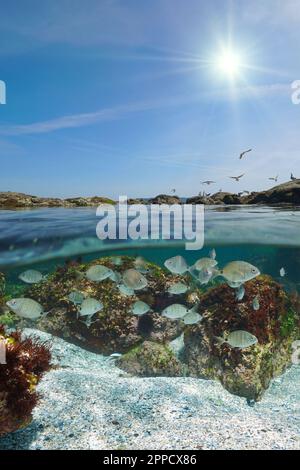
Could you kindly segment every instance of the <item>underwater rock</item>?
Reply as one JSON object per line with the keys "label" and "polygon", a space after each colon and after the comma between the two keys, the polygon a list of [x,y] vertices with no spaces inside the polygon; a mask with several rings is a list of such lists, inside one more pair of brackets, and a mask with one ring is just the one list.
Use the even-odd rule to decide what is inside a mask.
{"label": "underwater rock", "polygon": [[38,401],[39,397],[36,391],[36,386],[44,373],[50,369],[51,354],[48,345],[32,339],[21,339],[21,334],[17,332],[9,334],[5,332],[4,328],[0,325],[0,341],[5,344],[6,354],[6,364],[0,364],[0,436],[17,430],[29,424],[31,420],[31,413]]}
{"label": "underwater rock", "polygon": [[[113,256],[99,259],[88,264],[79,264],[60,268],[41,283],[30,286],[26,291],[26,296],[35,300],[43,306],[48,315],[38,321],[36,327],[93,351],[105,354],[117,352],[125,353],[145,340],[149,340],[161,343],[165,343],[179,336],[183,330],[183,325],[178,322],[174,322],[162,316],[160,312],[166,307],[174,302],[174,297],[167,293],[168,288],[175,282],[187,282],[188,276],[173,275],[154,264],[148,263],[149,272],[145,274],[148,284],[146,288],[135,292],[133,296],[123,295],[119,290],[117,284],[108,278],[100,282],[89,281],[84,274],[90,266],[101,264],[115,271],[122,273],[126,270],[134,267],[135,258],[123,257],[121,266],[116,267],[113,263]],[[77,307],[69,300],[68,296],[73,290],[83,293],[85,297],[95,298],[103,304],[103,309],[92,317],[91,325],[87,326],[81,318],[77,318]],[[151,311],[141,316],[137,316],[132,313],[133,305],[138,299],[150,305]],[[191,289],[187,293],[176,296],[176,300],[187,303],[192,307],[198,298],[197,293]]]}
{"label": "underwater rock", "polygon": [[5,292],[5,284],[6,286],[5,278],[4,274],[0,272],[0,304],[1,302],[1,297],[3,297]]}
{"label": "underwater rock", "polygon": [[5,294],[6,284],[5,277],[3,273],[0,273],[0,325],[4,325],[10,327],[14,326],[16,317],[15,316],[12,312],[10,312],[5,302]]}
{"label": "underwater rock", "polygon": [[180,376],[185,375],[184,370],[184,366],[176,357],[170,348],[166,345],[148,341],[144,341],[144,342],[131,350],[116,361],[116,365],[125,371],[133,375],[150,377],[153,376]]}
{"label": "underwater rock", "polygon": [[[273,378],[283,373],[291,363],[291,343],[300,336],[300,317],[292,301],[279,285],[268,276],[261,276],[245,284],[245,295],[241,301],[236,301],[235,290],[224,284],[213,288],[203,295],[199,308],[199,313],[203,315],[203,320],[198,324],[186,328],[184,336],[185,349],[184,356],[191,375],[203,378],[219,380],[229,392],[256,401],[260,399]],[[231,332],[237,330],[244,330],[254,335],[259,340],[256,345],[243,349],[233,348],[225,343],[221,345],[216,341],[216,337],[226,337]],[[258,311],[253,309],[253,299],[259,295],[260,303]]]}

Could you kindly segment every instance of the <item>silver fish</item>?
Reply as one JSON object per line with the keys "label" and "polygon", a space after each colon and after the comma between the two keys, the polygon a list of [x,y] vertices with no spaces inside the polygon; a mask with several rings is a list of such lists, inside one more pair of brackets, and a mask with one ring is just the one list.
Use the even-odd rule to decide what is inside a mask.
{"label": "silver fish", "polygon": [[123,282],[125,285],[127,287],[134,290],[140,290],[145,288],[148,284],[148,282],[146,278],[138,271],[134,269],[127,269],[123,274]]}
{"label": "silver fish", "polygon": [[253,309],[256,311],[258,311],[260,308],[259,297],[258,295],[254,297],[252,305],[253,305]]}
{"label": "silver fish", "polygon": [[218,271],[213,268],[209,268],[211,269],[204,268],[201,270],[194,269],[194,266],[193,266],[189,268],[190,275],[191,274],[200,284],[204,285],[208,284],[208,283],[214,276],[215,270],[218,274]]}
{"label": "silver fish", "polygon": [[188,271],[188,266],[185,260],[182,256],[176,256],[169,259],[168,259],[164,262],[164,266],[171,272],[175,274],[183,274]]}
{"label": "silver fish", "polygon": [[184,293],[187,292],[188,288],[188,286],[183,283],[179,282],[170,286],[167,290],[168,293],[172,295],[179,295]]}
{"label": "silver fish", "polygon": [[186,315],[189,313],[189,309],[185,306],[180,304],[173,304],[167,307],[162,311],[162,315],[170,319],[181,319]]}
{"label": "silver fish", "polygon": [[210,250],[209,255],[210,258],[214,260],[216,259],[216,250],[213,248],[214,249]]}
{"label": "silver fish", "polygon": [[237,301],[241,301],[244,297],[245,293],[245,289],[243,285],[242,285],[237,289],[236,294],[236,299]]}
{"label": "silver fish", "polygon": [[124,263],[123,262],[121,258],[122,257],[114,256],[112,257],[111,258],[111,262],[116,266],[120,266]]}
{"label": "silver fish", "polygon": [[193,268],[199,271],[201,271],[204,269],[209,270],[214,267],[218,264],[216,260],[211,258],[201,258],[194,263]]}
{"label": "silver fish", "polygon": [[144,274],[148,273],[150,270],[148,266],[147,267],[147,262],[140,256],[136,258],[134,262],[134,266],[136,270]]}
{"label": "silver fish", "polygon": [[12,299],[6,302],[6,305],[18,316],[26,319],[35,320],[41,317],[44,312],[43,307],[37,302],[29,298],[15,298],[17,299]]}
{"label": "silver fish", "polygon": [[234,331],[229,334],[226,340],[223,338],[217,338],[218,342],[222,344],[225,343],[229,344],[231,347],[235,348],[239,348],[243,349],[251,346],[257,343],[258,341],[256,337],[250,333],[246,331],[242,330],[236,330],[238,331]]}
{"label": "silver fish", "polygon": [[285,277],[286,273],[285,269],[283,266],[280,270],[280,275],[281,277]]}
{"label": "silver fish", "polygon": [[112,272],[109,278],[114,282],[118,284],[119,283],[121,282],[122,277],[120,273],[116,271],[112,271]]}
{"label": "silver fish", "polygon": [[79,316],[82,317],[90,317],[92,316],[103,309],[103,305],[102,302],[101,302],[96,299],[90,297],[90,298],[85,299],[82,303],[78,312]]}
{"label": "silver fish", "polygon": [[80,304],[84,301],[85,297],[84,294],[78,291],[73,291],[68,295],[68,299],[73,303],[76,304]]}
{"label": "silver fish", "polygon": [[99,282],[104,280],[110,277],[111,276],[113,271],[105,266],[101,265],[94,265],[89,268],[86,273],[86,278],[91,281],[95,282]]}
{"label": "silver fish", "polygon": [[150,311],[150,306],[146,303],[142,301],[139,300],[135,302],[132,307],[132,312],[134,315],[141,316],[145,314]]}
{"label": "silver fish", "polygon": [[29,269],[19,275],[19,279],[26,283],[31,284],[33,284],[41,282],[44,278],[44,276],[39,271],[31,269]]}
{"label": "silver fish", "polygon": [[202,318],[202,316],[196,311],[197,307],[196,306],[192,308],[191,308],[185,316],[184,315],[183,321],[186,325],[190,325],[197,324]]}
{"label": "silver fish", "polygon": [[112,353],[109,357],[113,359],[116,359],[121,357],[123,355],[120,353]]}
{"label": "silver fish", "polygon": [[118,287],[119,291],[124,295],[129,296],[133,296],[135,294],[133,289],[128,288],[128,287],[123,284],[120,284]]}
{"label": "silver fish", "polygon": [[260,272],[257,267],[254,266],[247,262],[241,261],[235,261],[228,264],[220,271],[220,275],[222,275],[227,281],[230,287],[237,288],[244,283],[260,275]]}

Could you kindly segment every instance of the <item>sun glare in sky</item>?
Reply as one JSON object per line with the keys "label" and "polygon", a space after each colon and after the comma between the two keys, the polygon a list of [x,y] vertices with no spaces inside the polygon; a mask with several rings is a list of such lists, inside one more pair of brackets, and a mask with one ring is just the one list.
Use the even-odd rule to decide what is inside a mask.
{"label": "sun glare in sky", "polygon": [[232,79],[240,74],[242,66],[242,62],[240,54],[232,49],[228,49],[222,51],[215,61],[217,69],[223,74]]}

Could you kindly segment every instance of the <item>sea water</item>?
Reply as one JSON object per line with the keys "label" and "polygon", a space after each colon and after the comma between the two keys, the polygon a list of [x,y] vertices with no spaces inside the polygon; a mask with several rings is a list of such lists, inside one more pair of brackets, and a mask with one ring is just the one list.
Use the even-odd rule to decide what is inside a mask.
{"label": "sea water", "polygon": [[[219,269],[223,267],[229,262],[239,260],[246,261],[257,267],[261,273],[271,276],[289,295],[298,296],[300,289],[300,207],[275,207],[219,206],[221,207],[205,207],[204,232],[204,247],[200,250],[185,250],[185,240],[139,240],[135,241],[99,240],[96,235],[96,226],[98,221],[95,208],[80,208],[72,209],[54,208],[26,210],[0,210],[0,272],[4,273],[6,282],[6,296],[16,296],[27,286],[17,277],[26,269],[36,269],[46,276],[71,262],[84,263],[109,256],[141,257],[163,268],[165,260],[177,255],[182,255],[190,266],[198,259],[208,255],[212,249],[216,250]],[[293,372],[279,385],[275,381],[267,398],[263,398],[257,409],[261,416],[273,416],[268,420],[275,425],[277,395],[282,407],[279,421],[283,420],[296,428],[299,421],[299,415],[296,410],[300,395],[300,384],[293,381],[300,375]],[[23,435],[31,434],[29,428],[13,441],[2,439],[0,443],[4,448],[23,448]],[[253,411],[246,412],[239,401],[234,401],[238,415],[239,406],[247,415]],[[285,391],[279,387],[284,387],[293,391],[290,397],[284,395]],[[199,383],[199,389],[205,397],[204,389]],[[207,405],[209,408],[211,398],[207,397]],[[179,385],[180,391],[184,385],[183,381]],[[286,275],[282,277],[282,267]],[[210,289],[210,284],[203,289]],[[155,386],[160,387],[159,380]],[[179,380],[190,380],[183,377]],[[115,388],[120,383],[116,381]],[[48,386],[47,379],[44,387]],[[196,387],[194,381],[192,387]],[[72,447],[72,443],[67,444]]]}
{"label": "sea water", "polygon": [[[15,275],[29,268],[39,269],[44,273],[48,273],[68,260],[79,258],[84,262],[111,255],[142,256],[147,260],[162,266],[166,259],[179,254],[191,265],[198,259],[207,255],[212,248],[216,249],[219,266],[224,266],[228,261],[239,260],[247,261],[258,267],[263,274],[268,274],[280,281],[288,288],[297,288],[300,282],[300,208],[278,207],[219,206],[205,208],[204,231],[204,246],[202,250],[185,250],[185,241],[173,240],[99,240],[96,235],[97,218],[95,208],[79,208],[73,209],[55,208],[24,210],[0,210],[0,269],[11,280]],[[283,279],[279,273],[283,266],[287,274]]]}

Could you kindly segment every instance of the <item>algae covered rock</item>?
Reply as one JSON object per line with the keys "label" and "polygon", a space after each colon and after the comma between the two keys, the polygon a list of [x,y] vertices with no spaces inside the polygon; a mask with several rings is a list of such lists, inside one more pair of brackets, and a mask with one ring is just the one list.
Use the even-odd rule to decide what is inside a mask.
{"label": "algae covered rock", "polygon": [[[283,373],[286,368],[291,364],[291,345],[294,340],[298,339],[300,330],[299,316],[291,300],[283,290],[280,285],[267,276],[261,276],[245,284],[245,296],[240,302],[235,299],[235,290],[224,284],[211,289],[203,296],[199,310],[204,317],[202,323],[186,328],[184,337],[185,347],[185,360],[191,374],[199,377],[219,380],[228,391],[234,394],[245,397],[249,400],[259,400],[273,378]],[[257,344],[245,349],[232,348],[227,343],[219,344],[215,337],[226,337],[231,332],[236,330],[245,330],[256,336],[258,340]],[[253,300],[257,295],[259,299],[259,310],[253,310]]]}
{"label": "algae covered rock", "polygon": [[29,338],[25,339],[21,339],[21,334],[17,332],[9,334],[5,332],[4,328],[0,326],[0,344],[2,351],[1,357],[0,366],[0,436],[17,430],[27,425],[31,420],[31,413],[38,401],[39,397],[36,391],[36,386],[44,373],[50,369],[50,361],[51,357],[48,345]]}
{"label": "algae covered rock", "polygon": [[[113,265],[113,258],[107,257],[99,259],[88,264],[75,264],[59,268],[43,282],[30,287],[27,291],[26,295],[42,304],[45,310],[49,312],[47,316],[39,321],[37,326],[43,330],[62,337],[93,351],[109,354],[116,352],[125,353],[145,340],[165,343],[175,338],[183,331],[183,325],[161,316],[161,311],[167,306],[175,302],[188,302],[191,297],[191,291],[175,298],[167,293],[168,286],[179,280],[187,280],[182,276],[175,276],[154,264],[148,263],[148,272],[146,276],[148,283],[146,288],[135,292],[133,296],[123,295],[119,290],[117,284],[109,278],[99,282],[92,282],[86,278],[85,273],[90,266],[97,264],[101,264],[122,274],[126,269],[134,267],[134,258],[122,257],[122,264],[118,266]],[[103,305],[103,309],[93,316],[91,325],[87,326],[81,318],[77,318],[77,308],[68,298],[71,291],[79,291],[86,297],[92,297],[100,301]],[[138,299],[147,303],[151,308],[150,312],[140,317],[132,314],[132,306]]]}
{"label": "algae covered rock", "polygon": [[184,373],[184,366],[175,356],[171,349],[166,345],[148,341],[146,341],[131,350],[119,359],[118,358],[117,365],[123,370],[134,375],[151,377],[149,376],[182,376]]}

